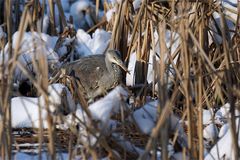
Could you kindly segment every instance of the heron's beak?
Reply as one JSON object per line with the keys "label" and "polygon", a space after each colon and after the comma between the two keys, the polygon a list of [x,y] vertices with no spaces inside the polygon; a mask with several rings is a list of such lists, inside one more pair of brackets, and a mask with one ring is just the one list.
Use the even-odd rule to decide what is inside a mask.
{"label": "heron's beak", "polygon": [[130,72],[122,61],[116,61],[115,63],[119,66],[126,72],[129,74],[130,74]]}

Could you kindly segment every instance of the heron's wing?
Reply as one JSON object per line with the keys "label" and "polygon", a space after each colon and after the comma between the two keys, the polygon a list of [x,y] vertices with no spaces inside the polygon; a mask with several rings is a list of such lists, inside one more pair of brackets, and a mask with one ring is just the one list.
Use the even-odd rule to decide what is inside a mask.
{"label": "heron's wing", "polygon": [[67,76],[68,75],[72,75],[78,79],[82,85],[83,88],[88,92],[95,89],[95,88],[99,87],[99,81],[104,74],[107,70],[106,68],[104,56],[91,56],[89,57],[85,57],[80,59],[65,66]]}

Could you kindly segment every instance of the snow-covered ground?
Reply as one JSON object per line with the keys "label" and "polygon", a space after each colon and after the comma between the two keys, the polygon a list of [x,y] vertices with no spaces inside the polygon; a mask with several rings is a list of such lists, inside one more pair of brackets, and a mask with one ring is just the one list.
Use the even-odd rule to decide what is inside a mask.
{"label": "snow-covered ground", "polygon": [[[38,160],[40,158],[39,154],[30,154],[18,152],[19,153],[16,153],[12,155],[13,159],[20,160],[28,160],[26,159],[30,160],[28,159],[34,160]],[[67,153],[57,153],[57,159],[68,159],[68,155],[69,156]],[[49,156],[47,152],[42,152],[41,154],[41,158],[44,159],[49,159],[50,156]]]}
{"label": "snow-covered ground", "polygon": [[[39,96],[41,97],[15,97],[11,99],[12,113],[12,127],[15,128],[39,128],[39,122],[40,118],[44,121],[43,122],[43,128],[47,128],[47,121],[48,112],[46,104],[44,97],[44,95]],[[75,108],[75,103],[71,94],[67,87],[61,84],[51,84],[48,88],[48,104],[50,114],[54,116],[54,115],[63,114],[68,114],[75,111],[76,107]],[[39,109],[41,109],[41,117],[40,117],[39,116]]]}

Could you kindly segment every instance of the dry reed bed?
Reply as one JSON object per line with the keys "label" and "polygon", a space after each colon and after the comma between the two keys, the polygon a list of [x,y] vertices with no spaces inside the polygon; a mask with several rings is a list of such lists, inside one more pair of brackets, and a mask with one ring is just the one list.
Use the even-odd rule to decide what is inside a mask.
{"label": "dry reed bed", "polygon": [[[135,101],[134,105],[137,107],[142,106],[146,100],[146,96],[150,94],[153,98],[158,97],[159,101],[159,118],[150,136],[140,133],[135,124],[122,122],[120,128],[120,132],[134,144],[139,145],[146,149],[143,155],[127,152],[123,148],[114,145],[114,139],[102,136],[97,146],[90,146],[84,143],[85,150],[81,152],[87,156],[91,155],[94,159],[101,155],[96,152],[99,147],[104,149],[109,156],[114,159],[119,157],[115,154],[115,150],[122,154],[124,159],[131,157],[145,159],[151,150],[154,157],[154,152],[160,145],[163,159],[168,159],[168,153],[167,146],[170,138],[168,129],[169,125],[168,117],[173,112],[177,114],[184,120],[190,122],[186,127],[188,138],[188,148],[179,148],[184,151],[193,159],[203,159],[204,148],[203,141],[202,109],[218,107],[228,102],[231,104],[231,129],[236,131],[234,111],[239,108],[240,86],[240,75],[239,68],[240,64],[239,29],[239,25],[236,25],[235,30],[231,30],[227,27],[226,22],[229,17],[224,14],[223,9],[218,1],[183,1],[179,2],[175,1],[165,1],[143,0],[139,9],[134,10],[131,1],[123,1],[117,5],[117,10],[111,21],[107,22],[105,18],[99,21],[89,32],[91,32],[98,27],[100,27],[112,32],[112,37],[110,47],[121,51],[123,59],[128,62],[131,53],[136,52],[137,61],[135,68],[135,81],[141,88],[135,88],[131,91],[135,93]],[[39,4],[37,0],[26,4],[23,12],[19,12],[13,13],[21,16],[18,27],[20,33],[20,37],[15,50],[11,50],[12,42],[11,35],[16,29],[12,22],[11,18],[13,14],[10,1],[5,1],[5,30],[8,34],[7,39],[2,41],[0,48],[3,48],[7,41],[10,49],[9,53],[10,59],[7,68],[1,67],[1,74],[8,68],[8,75],[1,78],[0,93],[0,115],[2,116],[0,126],[0,133],[1,141],[0,145],[2,158],[7,159],[11,157],[12,144],[16,141],[12,137],[10,100],[12,93],[12,79],[14,68],[17,66],[27,75],[40,94],[46,94],[47,87],[49,83],[45,57],[41,57],[37,64],[33,64],[35,68],[39,71],[35,77],[30,73],[17,60],[19,55],[18,50],[23,32],[27,30],[36,31],[36,22],[39,17]],[[56,151],[55,141],[57,132],[53,124],[53,119],[49,114],[48,119],[48,150],[52,159],[55,159]],[[178,34],[180,39],[180,44],[173,54],[172,52],[172,41],[169,48],[166,44],[165,34],[167,30]],[[149,89],[147,82],[147,73],[150,50],[154,55],[153,62],[154,78],[152,86],[157,84],[157,88],[153,87]],[[233,132],[233,136],[235,159],[239,157],[238,149],[239,150],[237,133]],[[50,5],[51,15],[51,35],[56,35],[53,5]],[[75,154],[72,143],[76,140],[71,135],[68,148],[70,158]],[[42,148],[41,144],[44,142],[43,129],[39,129],[38,134],[39,152]],[[63,32],[61,38],[68,37],[74,37],[74,32]],[[123,120],[132,112],[127,110],[124,114],[117,118]],[[60,15],[64,14],[59,0],[56,0]],[[216,11],[219,15],[220,26],[216,21],[213,15]],[[61,21],[62,29],[67,26],[66,20],[62,17]],[[212,37],[217,33],[222,39],[221,43]],[[88,128],[91,133],[98,132],[94,126]],[[104,2],[104,9],[107,10],[113,7]],[[170,67],[174,69],[174,76],[170,76],[169,69]],[[158,43],[161,52],[157,54],[156,47]],[[78,136],[77,131],[73,128],[72,135]],[[237,14],[238,20],[234,24],[239,24],[239,6]],[[84,101],[81,97],[81,93],[77,93],[80,101]],[[154,36],[155,31],[158,35],[158,41]],[[170,91],[167,85],[172,84]],[[81,144],[77,139],[74,143]],[[95,3],[99,6],[99,0]],[[157,139],[161,143],[155,143]],[[15,24],[19,21],[15,19]],[[231,32],[234,36],[229,36]],[[95,11],[98,12],[98,6]],[[52,0],[48,0],[52,4]]]}

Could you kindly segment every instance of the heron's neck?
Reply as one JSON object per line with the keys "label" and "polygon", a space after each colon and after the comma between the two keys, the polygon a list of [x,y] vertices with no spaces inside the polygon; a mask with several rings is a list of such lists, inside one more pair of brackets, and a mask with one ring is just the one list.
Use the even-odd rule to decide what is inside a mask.
{"label": "heron's neck", "polygon": [[122,78],[121,71],[120,67],[116,64],[112,64],[110,61],[106,60],[105,63],[106,63],[106,67],[109,73],[109,76],[114,79],[114,83],[119,83],[119,80]]}
{"label": "heron's neck", "polygon": [[114,72],[112,64],[106,57],[105,59],[106,67],[109,73],[113,74]]}

